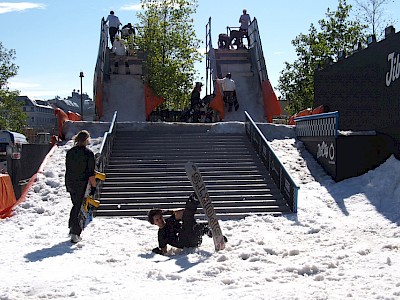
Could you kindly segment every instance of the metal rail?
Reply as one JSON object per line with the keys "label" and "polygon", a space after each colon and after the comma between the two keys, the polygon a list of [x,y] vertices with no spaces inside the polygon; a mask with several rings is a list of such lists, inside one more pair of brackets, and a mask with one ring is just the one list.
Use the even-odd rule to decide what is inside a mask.
{"label": "metal rail", "polygon": [[247,112],[245,110],[245,115],[246,119],[245,123],[246,133],[255,149],[269,172],[273,180],[281,192],[288,205],[293,213],[297,213],[297,206],[298,192],[299,188],[269,145],[268,142],[260,130]]}

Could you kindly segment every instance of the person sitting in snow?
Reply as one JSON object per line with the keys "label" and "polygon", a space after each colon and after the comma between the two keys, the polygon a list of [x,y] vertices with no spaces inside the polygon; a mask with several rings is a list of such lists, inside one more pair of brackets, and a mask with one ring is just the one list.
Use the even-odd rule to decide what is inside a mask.
{"label": "person sitting in snow", "polygon": [[[148,212],[148,220],[150,223],[159,227],[158,234],[158,247],[154,248],[152,252],[163,255],[167,253],[167,245],[168,245],[178,248],[197,247],[201,245],[202,241],[202,236],[206,234],[210,237],[212,237],[211,231],[207,223],[196,223],[194,216],[196,212],[197,208],[200,203],[194,193],[189,196],[184,209],[181,209],[164,211],[160,209],[153,209]],[[163,213],[169,213],[172,215],[166,219],[163,218]]]}

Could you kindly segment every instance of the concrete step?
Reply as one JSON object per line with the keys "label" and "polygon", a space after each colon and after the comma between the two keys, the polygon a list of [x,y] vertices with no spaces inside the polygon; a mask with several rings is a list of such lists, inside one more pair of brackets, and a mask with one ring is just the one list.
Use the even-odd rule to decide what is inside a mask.
{"label": "concrete step", "polygon": [[[121,131],[119,124],[108,166],[106,172],[107,178],[103,185],[100,197],[101,204],[97,212],[97,216],[129,216],[141,219],[146,218],[147,211],[153,207],[168,208],[175,208],[184,207],[185,201],[193,191],[192,187],[186,175],[184,165],[189,160],[197,163],[216,209],[221,218],[241,218],[254,213],[267,213],[278,215],[289,211],[283,197],[253,149],[245,134],[210,134],[207,126],[186,126],[174,124],[170,127],[163,124],[149,124],[145,123],[142,130],[129,130],[129,124],[120,125],[125,129]],[[199,208],[199,215],[204,217],[203,211]]]}

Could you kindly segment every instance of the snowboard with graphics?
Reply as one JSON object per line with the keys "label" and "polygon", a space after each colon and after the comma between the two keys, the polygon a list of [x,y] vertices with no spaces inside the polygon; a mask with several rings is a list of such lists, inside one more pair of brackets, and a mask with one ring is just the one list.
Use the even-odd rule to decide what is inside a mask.
{"label": "snowboard with graphics", "polygon": [[225,242],[223,234],[217,217],[207,189],[204,182],[200,172],[197,166],[192,162],[186,162],[185,167],[186,173],[201,204],[208,221],[209,226],[212,232],[212,235],[216,251],[225,249]]}
{"label": "snowboard with graphics", "polygon": [[[96,210],[99,206],[101,201],[94,199],[95,195],[89,195],[90,188],[90,184],[88,183],[85,195],[87,195],[83,201],[81,208],[78,215],[79,225],[82,231],[92,220]],[[99,180],[104,181],[106,177],[107,176],[103,173],[95,171],[95,177],[96,181]]]}

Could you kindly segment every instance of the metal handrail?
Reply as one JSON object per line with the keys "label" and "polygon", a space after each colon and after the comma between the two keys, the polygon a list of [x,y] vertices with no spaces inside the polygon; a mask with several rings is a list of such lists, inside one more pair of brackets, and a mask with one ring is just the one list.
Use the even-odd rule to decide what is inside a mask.
{"label": "metal handrail", "polygon": [[[111,152],[116,131],[116,127],[117,111],[115,111],[111,122],[109,130],[106,132],[104,134],[101,146],[98,153],[96,155],[96,168],[98,172],[104,173],[108,165],[111,154]],[[100,193],[102,186],[102,182],[100,181],[97,186],[97,193]]]}
{"label": "metal handrail", "polygon": [[211,17],[209,17],[209,21],[206,25],[206,95],[210,94],[209,93],[208,87],[210,86],[210,93],[214,92],[213,91],[213,80],[215,79],[214,68],[215,61],[213,47],[212,47],[211,26]]}
{"label": "metal handrail", "polygon": [[269,145],[264,135],[249,115],[245,110],[245,116],[246,120],[245,123],[246,133],[255,149],[269,172],[273,180],[281,192],[288,205],[293,213],[297,213],[298,192],[299,188],[272,149]]}

